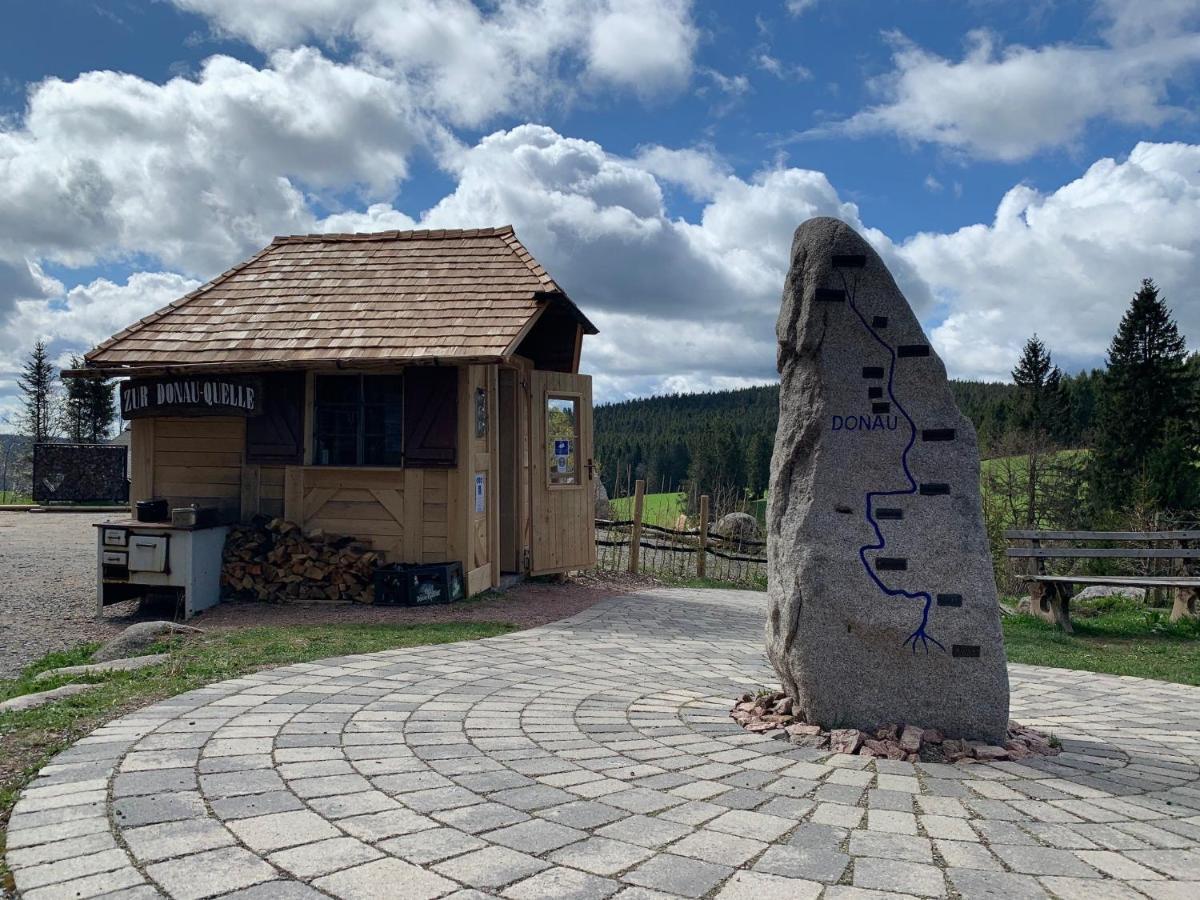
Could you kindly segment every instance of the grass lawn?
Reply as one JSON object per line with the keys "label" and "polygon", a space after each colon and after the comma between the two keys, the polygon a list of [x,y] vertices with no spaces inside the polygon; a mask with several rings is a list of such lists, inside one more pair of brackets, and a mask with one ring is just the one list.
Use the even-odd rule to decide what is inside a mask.
{"label": "grass lawn", "polygon": [[[644,495],[643,512],[643,522],[669,527],[673,527],[679,515],[684,512],[686,495],[681,492],[670,492],[666,493],[654,493]],[[623,497],[611,500],[614,515],[618,519],[631,519],[633,514],[633,497]]]}
{"label": "grass lawn", "polygon": [[[99,684],[93,689],[34,710],[0,714],[0,856],[3,852],[6,822],[20,790],[54,754],[107,721],[152,702],[209,684],[269,667],[359,653],[496,636],[515,630],[513,625],[487,622],[466,622],[398,626],[382,625],[330,625],[250,628],[236,631],[215,631],[167,642],[149,652],[169,652],[170,658],[160,665],[134,672],[114,673],[82,679],[61,678],[35,683],[34,675],[49,669],[88,662],[98,645],[86,645],[67,652],[53,653],[28,666],[17,679],[0,680],[0,700],[50,688],[72,681],[85,680]],[[0,892],[14,889],[6,866],[0,861]]]}
{"label": "grass lawn", "polygon": [[1027,615],[1006,616],[1003,623],[1008,659],[1013,662],[1147,678],[1200,686],[1200,622],[1168,623],[1168,610],[1145,608],[1133,602],[1116,598],[1104,598],[1093,603],[1072,609],[1072,621],[1076,634],[1067,635],[1043,620]]}
{"label": "grass lawn", "polygon": [[0,491],[0,505],[32,504],[32,496],[11,491]]}

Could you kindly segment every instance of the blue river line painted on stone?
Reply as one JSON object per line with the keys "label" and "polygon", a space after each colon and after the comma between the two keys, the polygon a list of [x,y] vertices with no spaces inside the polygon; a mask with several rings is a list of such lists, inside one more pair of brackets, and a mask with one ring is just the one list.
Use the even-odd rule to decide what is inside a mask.
{"label": "blue river line painted on stone", "polygon": [[911,591],[890,587],[880,578],[867,557],[867,553],[886,549],[886,540],[874,513],[873,504],[876,497],[892,497],[918,494],[918,485],[909,468],[908,456],[916,441],[917,429],[914,421],[894,394],[894,377],[897,354],[894,348],[883,339],[867,320],[855,302],[855,292],[847,282],[845,272],[839,272],[845,291],[848,304],[865,329],[890,356],[887,371],[887,396],[909,427],[910,435],[899,461],[908,486],[897,490],[867,492],[865,499],[865,515],[876,536],[876,543],[863,545],[859,551],[860,560],[866,572],[880,590],[888,596],[897,596],[923,601],[920,625],[903,641],[904,645],[912,644],[912,650],[915,654],[919,641],[927,654],[931,642],[945,653],[946,647],[928,632],[929,613],[934,601],[932,593],[928,591]]}

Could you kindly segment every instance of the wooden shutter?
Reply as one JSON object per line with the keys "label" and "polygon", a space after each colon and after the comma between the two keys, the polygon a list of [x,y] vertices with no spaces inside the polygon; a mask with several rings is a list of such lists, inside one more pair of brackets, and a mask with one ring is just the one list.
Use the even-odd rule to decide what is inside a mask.
{"label": "wooden shutter", "polygon": [[263,413],[246,419],[246,457],[248,462],[298,464],[303,461],[303,408],[305,396],[305,374],[288,372],[262,375]]}
{"label": "wooden shutter", "polygon": [[458,369],[451,367],[408,367],[404,374],[404,421],[405,465],[411,467],[453,467],[456,462]]}

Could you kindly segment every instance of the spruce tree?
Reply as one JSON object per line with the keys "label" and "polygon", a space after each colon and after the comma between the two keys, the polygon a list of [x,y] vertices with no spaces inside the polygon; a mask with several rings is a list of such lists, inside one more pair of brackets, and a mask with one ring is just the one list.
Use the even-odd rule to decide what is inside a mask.
{"label": "spruce tree", "polygon": [[[111,379],[64,377],[62,380],[66,389],[65,406],[64,410],[67,434],[72,441],[80,443],[98,443],[106,440],[115,418],[114,397],[114,385]],[[73,355],[70,366],[74,369],[82,367],[83,361]]]}
{"label": "spruce tree", "polygon": [[1090,485],[1093,504],[1097,509],[1124,510],[1130,501],[1135,480],[1144,479],[1151,501],[1166,509],[1193,509],[1198,502],[1194,467],[1199,460],[1195,420],[1197,381],[1194,367],[1188,365],[1186,342],[1152,279],[1145,279],[1123,318],[1108,350],[1108,369],[1100,386],[1099,420],[1093,455]]}
{"label": "spruce tree", "polygon": [[1062,382],[1062,373],[1054,363],[1044,343],[1035,334],[1027,340],[1017,365],[1012,371],[1012,378],[1018,389],[1015,402],[1015,426],[1022,431],[1057,435],[1064,430],[1064,419],[1067,407]]}
{"label": "spruce tree", "polygon": [[45,343],[39,339],[23,365],[18,380],[18,387],[22,394],[22,405],[19,419],[22,430],[36,443],[44,443],[57,435],[59,410],[54,366],[49,360]]}
{"label": "spruce tree", "polygon": [[756,431],[752,438],[747,451],[748,488],[754,496],[765,494],[769,487],[771,459],[773,451],[771,436],[763,431]]}
{"label": "spruce tree", "polygon": [[1046,483],[1054,462],[1058,438],[1066,429],[1066,398],[1062,385],[1062,376],[1045,345],[1036,334],[1026,341],[1021,357],[1012,372],[1016,393],[1013,404],[1013,431],[1010,447],[1021,470],[1018,482],[1011,486],[1019,489],[1020,501],[1014,496],[1010,505],[1021,515],[1026,528],[1041,527],[1044,518],[1043,497],[1049,487]]}

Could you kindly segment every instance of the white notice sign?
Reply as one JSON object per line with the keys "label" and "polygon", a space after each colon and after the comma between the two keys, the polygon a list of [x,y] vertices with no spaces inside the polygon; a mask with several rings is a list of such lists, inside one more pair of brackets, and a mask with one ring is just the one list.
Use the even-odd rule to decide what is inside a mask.
{"label": "white notice sign", "polygon": [[475,513],[481,513],[485,512],[485,481],[486,475],[478,472],[475,476]]}

